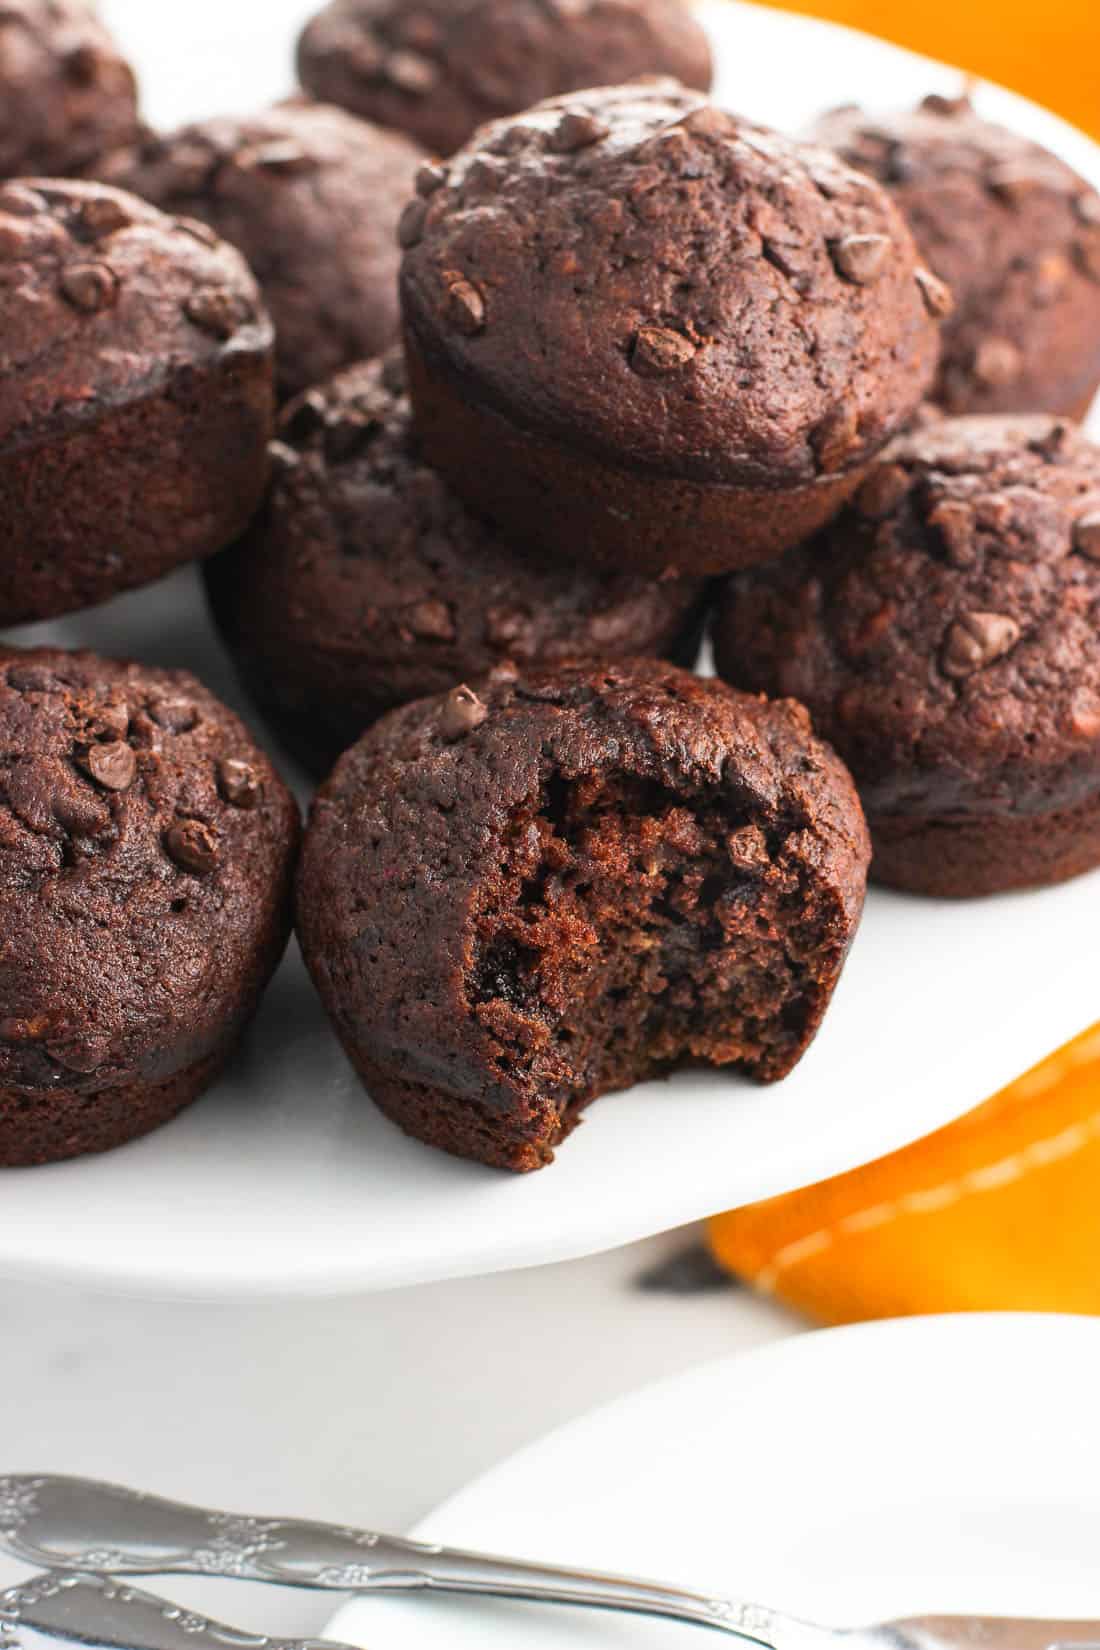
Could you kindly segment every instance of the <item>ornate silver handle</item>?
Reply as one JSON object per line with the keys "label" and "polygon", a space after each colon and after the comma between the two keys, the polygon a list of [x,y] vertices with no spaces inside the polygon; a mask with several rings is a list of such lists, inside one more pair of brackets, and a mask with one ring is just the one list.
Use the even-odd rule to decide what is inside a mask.
{"label": "ornate silver handle", "polygon": [[46,1573],[0,1595],[0,1648],[10,1650],[55,1650],[58,1643],[72,1643],[86,1650],[199,1650],[204,1643],[226,1650],[348,1650],[325,1641],[282,1640],[241,1632],[116,1580],[97,1575]]}
{"label": "ornate silver handle", "polygon": [[353,1528],[304,1521],[247,1517],[195,1508],[93,1481],[53,1476],[0,1478],[0,1543],[9,1553],[41,1569],[103,1572],[112,1575],[214,1574],[302,1587],[374,1593],[428,1589],[611,1609],[693,1623],[766,1645],[799,1650],[818,1632],[763,1608],[615,1576],[546,1567],[413,1542]]}

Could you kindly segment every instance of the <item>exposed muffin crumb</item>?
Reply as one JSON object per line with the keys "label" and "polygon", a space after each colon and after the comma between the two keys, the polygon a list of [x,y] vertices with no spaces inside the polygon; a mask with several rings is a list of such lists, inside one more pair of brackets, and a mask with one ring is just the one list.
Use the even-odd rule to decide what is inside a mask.
{"label": "exposed muffin crumb", "polygon": [[304,953],[335,1026],[374,1100],[408,1132],[452,1152],[520,1172],[541,1167],[597,1096],[690,1062],[735,1067],[764,1082],[782,1078],[802,1056],[826,1010],[861,913],[869,845],[851,780],[831,751],[814,739],[802,707],[752,698],[653,661],[520,674],[405,707],[383,720],[342,759],[314,806],[298,888],[298,918]]}

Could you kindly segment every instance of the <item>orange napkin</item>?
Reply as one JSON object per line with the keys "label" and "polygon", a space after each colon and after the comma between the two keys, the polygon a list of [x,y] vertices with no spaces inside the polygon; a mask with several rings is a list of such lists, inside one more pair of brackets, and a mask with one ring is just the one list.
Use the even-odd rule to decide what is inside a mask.
{"label": "orange napkin", "polygon": [[1100,1029],[1096,1025],[964,1118],[913,1146],[831,1181],[715,1218],[709,1232],[718,1260],[745,1280],[819,1322],[835,1324],[872,1318],[969,1310],[1025,1310],[1100,1314]]}
{"label": "orange napkin", "polygon": [[927,0],[915,5],[914,0],[768,0],[782,9],[810,13],[861,29],[1022,92],[1093,133],[1100,134],[1100,86],[1095,65],[1100,46],[1100,11],[1094,0],[1047,0],[1039,14],[1032,0]]}

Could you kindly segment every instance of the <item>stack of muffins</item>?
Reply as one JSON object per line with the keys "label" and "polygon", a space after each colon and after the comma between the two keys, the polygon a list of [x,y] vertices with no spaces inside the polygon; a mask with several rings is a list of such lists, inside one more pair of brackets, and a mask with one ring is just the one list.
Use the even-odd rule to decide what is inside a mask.
{"label": "stack of muffins", "polygon": [[[305,30],[299,58],[307,95],[260,114],[153,134],[139,124],[133,78],[84,0],[14,0],[0,24],[0,623],[68,613],[202,558],[213,616],[250,695],[287,750],[320,778],[297,878],[297,930],[321,999],[375,1102],[410,1132],[452,1152],[518,1171],[546,1164],[594,1097],[685,1063],[714,1063],[771,1082],[791,1071],[819,1027],[858,926],[868,871],[914,893],[967,896],[1057,880],[1100,865],[1100,455],[1075,425],[1100,381],[1100,196],[1054,157],[942,97],[886,121],[837,110],[807,142],[780,136],[712,105],[707,41],[679,1],[336,0]],[[229,1055],[287,941],[299,819],[288,790],[239,720],[190,677],[76,654],[8,648],[0,668],[0,1163],[37,1163],[117,1144],[164,1121],[204,1089]],[[710,619],[721,681],[692,674]]]}

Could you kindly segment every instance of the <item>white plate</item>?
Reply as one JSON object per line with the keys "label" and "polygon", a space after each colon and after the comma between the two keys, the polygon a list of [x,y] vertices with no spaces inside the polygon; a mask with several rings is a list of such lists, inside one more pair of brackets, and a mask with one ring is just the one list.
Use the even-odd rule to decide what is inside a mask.
{"label": "white plate", "polygon": [[[763,1092],[727,1076],[683,1076],[598,1103],[550,1170],[520,1181],[449,1159],[402,1137],[362,1096],[327,1029],[296,956],[281,971],[235,1071],[198,1106],[155,1136],[102,1159],[3,1175],[0,1272],[161,1294],[246,1297],[336,1293],[398,1286],[576,1257],[832,1175],[905,1144],[950,1120],[1097,1018],[1094,938],[1100,919],[1100,873],[1056,890],[972,904],[940,904],[874,892],[845,978],[817,1043],[790,1080]],[[723,98],[781,126],[800,127],[820,105],[872,93],[888,105],[958,78],[862,35],[733,3],[709,6],[705,17],[720,51]],[[144,71],[154,120],[257,104],[287,88],[289,43],[308,7],[299,0],[192,0],[185,12],[136,0],[115,0],[108,8]],[[230,699],[238,696],[205,621],[192,572],[160,586],[64,623],[24,633],[189,666]],[[983,103],[1054,146],[1100,183],[1100,151],[1050,116],[992,89]]]}
{"label": "white plate", "polygon": [[[524,1451],[447,1504],[414,1533],[424,1539],[528,1558],[623,1572],[771,1605],[825,1624],[856,1625],[911,1613],[954,1612],[1100,1619],[1096,1531],[1100,1522],[1100,1433],[1095,1425],[1095,1396],[1100,1375],[1100,1322],[1012,1315],[914,1319],[804,1336],[690,1372],[606,1407]],[[688,1650],[729,1641],[666,1623],[499,1602],[421,1597],[359,1600],[344,1608],[325,1630],[334,1639],[385,1650]]]}

